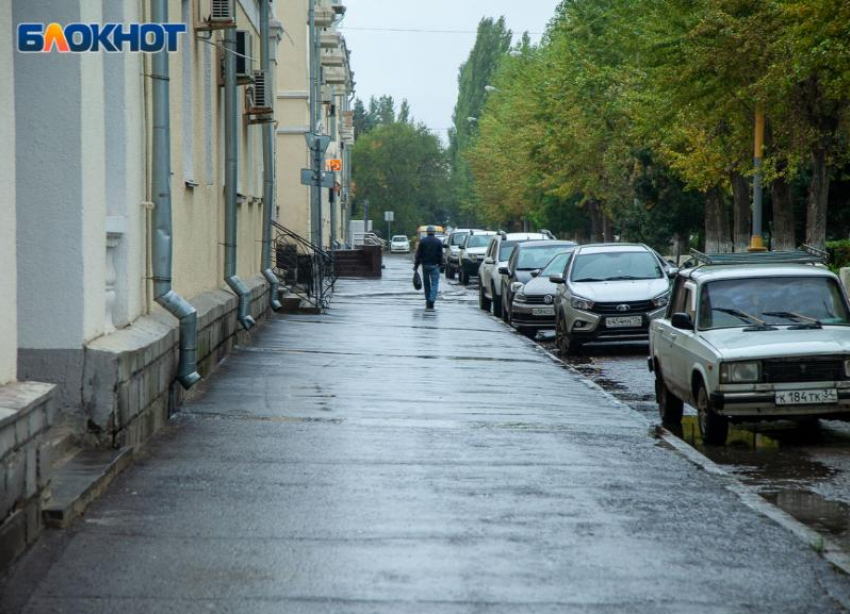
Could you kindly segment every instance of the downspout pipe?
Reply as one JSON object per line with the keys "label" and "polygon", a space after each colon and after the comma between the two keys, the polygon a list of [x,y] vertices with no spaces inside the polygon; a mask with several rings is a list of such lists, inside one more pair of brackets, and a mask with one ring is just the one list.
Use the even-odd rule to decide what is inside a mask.
{"label": "downspout pipe", "polygon": [[[152,60],[152,97],[153,101],[152,118],[153,129],[152,140],[152,198],[154,205],[152,213],[152,235],[151,239],[154,300],[179,320],[179,359],[177,379],[187,391],[202,378],[197,370],[198,322],[196,309],[172,289],[172,268],[173,234],[172,225],[170,103],[169,66],[168,52],[164,50],[153,54]],[[152,0],[151,17],[154,23],[166,23],[168,19],[167,0]]]}
{"label": "downspout pipe", "polygon": [[249,330],[256,324],[250,313],[250,291],[247,286],[237,275],[237,199],[238,157],[237,148],[238,144],[236,55],[237,51],[236,26],[226,28],[224,32],[225,82],[225,264],[224,281],[239,298],[237,319],[245,331]]}
{"label": "downspout pipe", "polygon": [[[276,191],[275,180],[274,133],[275,129],[272,121],[263,125],[262,139],[263,151],[264,181],[263,188],[264,220],[262,250],[262,273],[270,286],[270,306],[273,311],[278,311],[282,306],[278,296],[279,280],[272,270],[271,262],[272,244],[272,225]],[[271,69],[270,8],[271,0],[260,0],[261,69],[265,71],[270,83],[274,83],[271,73]]]}

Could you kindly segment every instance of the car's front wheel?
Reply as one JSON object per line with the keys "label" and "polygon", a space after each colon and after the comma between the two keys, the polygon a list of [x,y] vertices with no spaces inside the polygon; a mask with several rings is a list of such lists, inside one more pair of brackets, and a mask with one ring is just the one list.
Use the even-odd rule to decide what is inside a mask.
{"label": "car's front wheel", "polygon": [[490,312],[491,305],[492,301],[486,297],[483,286],[479,284],[479,306],[481,310]]}
{"label": "car's front wheel", "polygon": [[450,280],[455,278],[455,273],[454,268],[450,265],[449,264],[446,268],[446,273],[445,271],[446,278]]}
{"label": "car's front wheel", "polygon": [[501,298],[495,291],[495,286],[491,285],[492,308],[494,317],[502,317],[502,306]]}
{"label": "car's front wheel", "polygon": [[570,338],[567,328],[566,322],[564,318],[558,315],[559,312],[556,312],[556,346],[560,356],[565,357],[580,354],[582,349],[582,344]]}
{"label": "car's front wheel", "polygon": [[703,382],[699,382],[696,396],[696,400],[699,426],[704,445],[724,445],[727,439],[729,424],[728,418],[719,414],[711,407],[711,403],[707,391]]}
{"label": "car's front wheel", "polygon": [[663,424],[672,425],[677,425],[681,424],[683,413],[684,404],[682,400],[675,396],[669,389],[664,381],[660,368],[656,366],[655,392],[661,420]]}

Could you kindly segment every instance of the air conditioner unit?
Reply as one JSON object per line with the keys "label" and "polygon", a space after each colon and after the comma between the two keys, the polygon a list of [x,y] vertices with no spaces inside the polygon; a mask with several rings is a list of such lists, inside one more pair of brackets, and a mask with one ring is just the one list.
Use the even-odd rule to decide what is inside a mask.
{"label": "air conditioner unit", "polygon": [[208,20],[211,26],[219,25],[228,26],[235,24],[236,17],[235,0],[211,0],[211,13]]}
{"label": "air conditioner unit", "polygon": [[254,90],[253,105],[248,108],[246,112],[250,114],[259,115],[263,115],[273,113],[274,104],[270,71],[257,70],[253,72]]}
{"label": "air conditioner unit", "polygon": [[237,80],[242,84],[250,82],[252,77],[251,60],[253,51],[252,36],[248,31],[242,30],[237,30],[237,49],[236,66]]}

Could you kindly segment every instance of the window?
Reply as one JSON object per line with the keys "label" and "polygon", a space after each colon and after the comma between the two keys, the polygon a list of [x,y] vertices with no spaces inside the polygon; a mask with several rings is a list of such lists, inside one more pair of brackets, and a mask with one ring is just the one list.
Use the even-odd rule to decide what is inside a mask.
{"label": "window", "polygon": [[819,322],[825,325],[850,325],[850,312],[840,287],[833,278],[822,276],[813,277],[773,278],[745,278],[713,281],[703,285],[699,306],[700,330],[747,327],[763,322],[773,326],[790,326],[810,324]]}
{"label": "window", "polygon": [[658,260],[649,251],[613,251],[595,253],[579,254],[572,271],[572,282],[583,282],[639,280],[657,279],[663,277],[664,273]]}
{"label": "window", "polygon": [[467,248],[472,248],[485,247],[488,243],[490,239],[490,236],[484,235],[470,235],[465,246]]}

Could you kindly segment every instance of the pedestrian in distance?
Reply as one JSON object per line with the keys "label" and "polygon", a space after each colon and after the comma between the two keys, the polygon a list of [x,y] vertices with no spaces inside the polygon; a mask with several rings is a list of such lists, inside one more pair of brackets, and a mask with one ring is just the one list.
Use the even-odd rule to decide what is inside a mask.
{"label": "pedestrian in distance", "polygon": [[417,248],[415,256],[414,271],[418,270],[420,264],[423,269],[423,276],[426,304],[426,309],[433,310],[438,296],[440,275],[443,259],[443,243],[436,236],[436,227],[428,226],[426,230],[426,237],[421,240]]}

